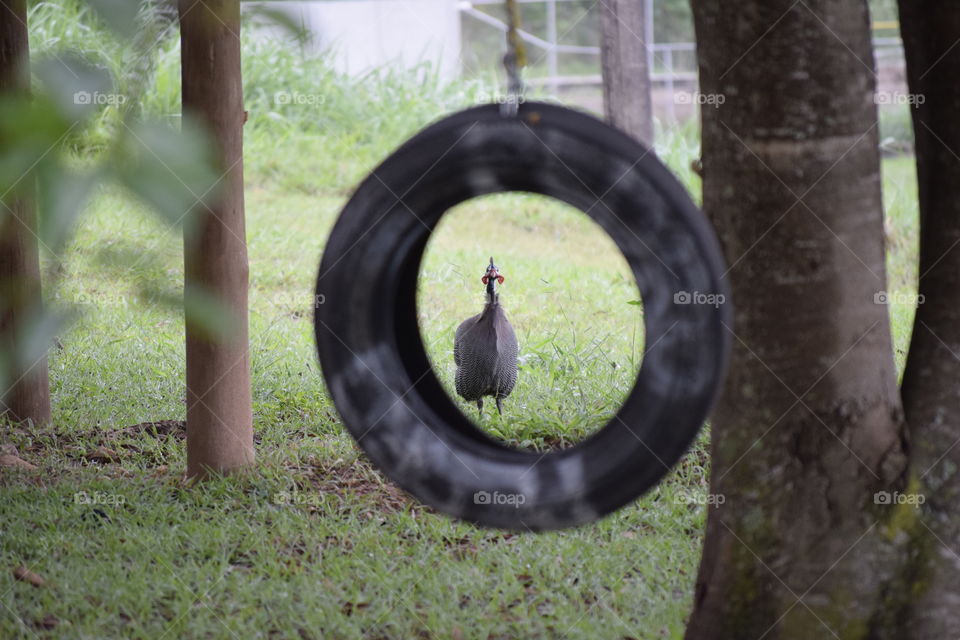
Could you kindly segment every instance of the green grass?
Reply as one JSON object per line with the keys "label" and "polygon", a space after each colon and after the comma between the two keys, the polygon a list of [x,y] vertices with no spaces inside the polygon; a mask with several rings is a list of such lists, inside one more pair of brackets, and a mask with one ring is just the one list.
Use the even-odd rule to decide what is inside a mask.
{"label": "green grass", "polygon": [[[572,532],[536,536],[503,534],[452,521],[411,504],[364,463],[334,417],[315,364],[307,304],[321,245],[343,199],[336,196],[309,197],[252,179],[248,189],[254,389],[259,461],[250,477],[216,481],[198,490],[182,486],[183,446],[176,438],[112,433],[143,420],[182,419],[182,323],[176,310],[150,302],[145,291],[177,290],[182,274],[177,235],[164,230],[150,215],[111,192],[101,194],[81,226],[66,261],[69,271],[54,299],[80,303],[85,312],[51,358],[56,408],[53,428],[7,430],[2,440],[15,443],[24,457],[42,466],[43,486],[4,470],[0,567],[25,564],[48,580],[42,589],[12,580],[9,570],[0,574],[2,635],[44,633],[35,623],[50,614],[60,621],[51,634],[67,636],[181,637],[247,635],[248,631],[314,637],[447,637],[459,628],[465,637],[582,637],[593,632],[608,637],[679,634],[689,596],[703,511],[690,501],[707,487],[703,443],[671,479],[636,505],[599,524]],[[512,225],[510,213],[528,228],[508,228],[519,247],[539,236],[532,229],[548,230],[579,270],[586,300],[600,301],[604,291],[620,292],[614,304],[634,313],[632,284],[608,280],[622,268],[619,254],[590,255],[591,240],[608,241],[596,231],[581,245],[570,213],[527,198],[509,196],[480,202]],[[552,306],[523,314],[522,296],[564,298],[523,284],[537,274],[554,279],[554,288],[564,290],[564,272],[552,267],[547,244],[518,261],[501,260],[515,304],[518,328],[545,319]],[[465,212],[455,213],[430,250],[427,265],[466,260],[474,248],[461,246]],[[441,342],[454,319],[441,307],[424,332]],[[119,464],[90,463],[83,455],[102,444],[119,453]],[[159,246],[121,278],[115,271],[130,265],[117,257],[154,244]],[[568,322],[585,335],[597,318],[570,311]],[[114,504],[77,504],[78,491]],[[518,390],[513,407],[533,402],[534,393]],[[476,301],[478,287],[464,288],[462,299]],[[447,281],[426,277],[424,289]],[[465,280],[478,280],[465,263]],[[532,329],[519,330],[526,346]]]}
{"label": "green grass", "polygon": [[[636,503],[598,523],[572,531],[535,535],[497,532],[450,520],[412,502],[365,462],[337,419],[316,365],[310,318],[313,279],[326,235],[352,187],[390,148],[442,113],[470,102],[477,87],[439,87],[427,73],[415,79],[396,74],[377,82],[338,78],[320,61],[303,61],[294,52],[247,49],[246,205],[251,272],[251,354],[258,461],[251,473],[194,487],[183,485],[184,443],[177,429],[129,430],[136,423],[183,419],[183,321],[178,309],[162,301],[180,296],[183,273],[180,235],[113,187],[99,190],[66,253],[57,286],[46,291],[49,303],[80,312],[50,357],[55,419],[49,428],[0,426],[0,442],[14,445],[37,472],[0,471],[0,637],[162,637],[471,638],[680,638],[690,607],[704,521],[709,468],[706,433],[662,483]],[[488,412],[479,424],[515,445],[538,448],[572,443],[600,426],[622,400],[639,365],[643,336],[637,291],[618,252],[585,217],[547,198],[510,194],[473,200],[448,214],[428,248],[419,288],[422,334],[442,381],[452,380],[451,334],[459,321],[480,310],[484,262],[493,254],[506,277],[501,297],[521,341],[521,378],[502,419]],[[916,189],[910,157],[884,160],[890,292],[910,294],[916,277]],[[694,129],[661,132],[658,152],[694,194],[700,188],[688,165],[699,151]],[[145,109],[159,115],[176,104],[170,77],[178,55],[174,42],[163,48]],[[909,305],[890,305],[898,363],[901,368],[913,314]],[[276,90],[325,95],[323,106],[273,105]],[[65,41],[56,22],[40,23],[34,44]],[[12,569],[25,564],[47,581],[41,588],[13,579]],[[75,42],[107,51],[110,45],[78,35]],[[109,448],[116,461],[96,461],[98,447]],[[96,135],[75,148],[97,149]]]}
{"label": "green grass", "polygon": [[887,258],[887,285],[891,302],[889,306],[895,358],[898,372],[902,375],[906,360],[915,312],[913,301],[917,291],[919,242],[918,229],[917,189],[914,157],[909,155],[885,159],[883,163],[883,180]]}
{"label": "green grass", "polygon": [[[56,416],[52,428],[7,430],[1,438],[42,469],[38,474],[3,472],[0,636],[46,634],[36,623],[49,613],[60,621],[50,635],[76,637],[230,636],[258,632],[313,637],[450,637],[459,628],[464,637],[679,637],[689,608],[704,517],[708,470],[705,435],[667,480],[638,502],[602,522],[575,531],[542,535],[505,535],[450,520],[409,503],[364,463],[335,417],[315,364],[308,309],[311,283],[322,243],[343,199],[339,194],[306,195],[251,174],[247,191],[251,269],[251,330],[258,465],[249,477],[216,481],[200,489],[183,487],[184,450],[180,439],[111,433],[138,422],[183,418],[182,320],[173,308],[150,302],[150,291],[177,292],[182,276],[179,236],[162,228],[153,217],[111,191],[101,194],[84,220],[66,262],[69,272],[52,299],[80,304],[85,312],[50,358]],[[623,280],[623,260],[613,251],[593,250],[608,241],[564,208],[540,198],[507,195],[481,199],[452,214],[427,251],[422,288],[424,334],[441,375],[450,375],[449,345],[453,326],[480,303],[479,273],[493,240],[507,279],[502,296],[520,335],[525,362],[517,392],[507,401],[507,419],[485,417],[484,426],[524,447],[573,440],[599,425],[630,384],[643,336],[615,329],[636,316],[633,284]],[[885,179],[891,216],[891,291],[909,290],[912,245],[910,159],[885,162]],[[891,307],[898,352],[905,347],[911,313],[904,306]],[[13,580],[9,570],[24,563],[49,581],[41,589]],[[493,231],[477,233],[469,221],[470,208],[496,220],[506,242]],[[102,444],[119,453],[119,463],[88,462],[83,455]],[[80,490],[116,504],[76,504]],[[148,256],[130,270],[125,251]],[[584,382],[581,372],[603,370],[603,378]]]}
{"label": "green grass", "polygon": [[[524,194],[502,194],[473,200],[450,210],[431,239],[421,272],[418,305],[426,348],[449,393],[454,397],[452,348],[454,331],[459,322],[481,311],[484,299],[483,275],[488,254],[492,254],[506,278],[499,298],[518,334],[521,383],[505,403],[507,411],[501,419],[489,403],[480,426],[520,447],[575,442],[604,425],[624,400],[637,374],[643,349],[643,323],[641,307],[631,304],[641,298],[625,260],[607,235],[579,211],[546,197]],[[460,401],[466,415],[476,417],[476,408]]]}

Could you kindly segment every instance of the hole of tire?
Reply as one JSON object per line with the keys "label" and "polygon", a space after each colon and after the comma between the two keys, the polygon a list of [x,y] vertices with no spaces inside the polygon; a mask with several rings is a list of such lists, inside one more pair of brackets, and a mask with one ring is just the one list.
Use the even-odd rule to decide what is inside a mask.
{"label": "hole of tire", "polygon": [[[420,269],[416,296],[420,334],[437,376],[460,410],[482,430],[516,448],[541,451],[573,446],[604,426],[622,405],[637,377],[644,348],[644,329],[640,294],[625,258],[608,235],[584,213],[551,197],[522,193],[502,193],[471,199],[447,211],[430,239]],[[511,394],[502,400],[504,414],[499,416],[493,396],[484,397],[483,414],[478,414],[476,402],[464,400],[455,392],[454,335],[461,322],[483,312],[487,291],[482,281],[491,255],[505,281],[498,287],[499,301],[519,342],[518,376]]]}

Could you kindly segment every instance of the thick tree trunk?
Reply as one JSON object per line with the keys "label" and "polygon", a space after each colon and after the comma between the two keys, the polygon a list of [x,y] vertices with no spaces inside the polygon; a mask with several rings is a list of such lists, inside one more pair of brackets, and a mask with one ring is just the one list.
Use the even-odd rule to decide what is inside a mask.
{"label": "thick tree trunk", "polygon": [[[0,396],[0,411],[13,421],[31,420],[37,424],[49,423],[50,405],[47,359],[45,353],[40,359],[24,358],[22,346],[27,333],[35,323],[42,309],[38,247],[36,232],[36,213],[30,197],[8,197],[0,205],[0,349],[8,360]],[[1,0],[0,5],[0,94],[12,92],[28,93],[30,83],[26,0]]]}
{"label": "thick tree trunk", "polygon": [[179,3],[181,28],[183,104],[184,113],[199,117],[213,135],[224,174],[219,201],[201,211],[199,225],[188,225],[185,235],[185,287],[187,295],[213,295],[232,317],[223,319],[232,329],[228,338],[214,340],[188,313],[186,331],[187,427],[188,476],[202,476],[208,471],[229,472],[249,464],[254,460],[247,315],[248,265],[245,236],[242,159],[242,128],[244,120],[239,38],[240,18],[239,0],[183,0]]}
{"label": "thick tree trunk", "polygon": [[915,536],[915,547],[925,552],[916,559],[913,584],[907,587],[916,595],[910,606],[911,637],[920,640],[956,637],[960,624],[960,477],[960,390],[960,214],[960,119],[960,86],[957,81],[960,74],[960,5],[944,0],[919,3],[914,0],[900,0],[900,16],[912,102],[919,103],[913,112],[920,204],[920,241],[919,292],[925,297],[917,312],[902,389],[905,414],[910,428],[912,478],[916,489],[926,497],[923,522]]}
{"label": "thick tree trunk", "polygon": [[702,94],[724,96],[703,107],[704,206],[718,230],[729,264],[736,315],[731,370],[712,422],[712,492],[725,496],[721,506],[710,510],[688,639],[875,638],[886,623],[882,604],[889,599],[885,586],[897,578],[897,531],[887,524],[895,510],[873,502],[875,491],[901,486],[905,475],[904,431],[886,307],[875,303],[875,295],[885,289],[884,243],[870,27],[866,2],[753,0],[733,4],[719,0],[693,0]]}
{"label": "thick tree trunk", "polygon": [[604,0],[601,4],[601,16],[602,36],[601,50],[605,111],[609,123],[641,141],[645,146],[652,146],[654,137],[653,114],[651,97],[647,43],[642,39],[645,32],[643,5],[643,0]]}

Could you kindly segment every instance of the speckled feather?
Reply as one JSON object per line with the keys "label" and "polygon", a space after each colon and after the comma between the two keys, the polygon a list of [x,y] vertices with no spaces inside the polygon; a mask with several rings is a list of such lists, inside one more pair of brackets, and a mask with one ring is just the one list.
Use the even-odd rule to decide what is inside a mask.
{"label": "speckled feather", "polygon": [[513,329],[503,309],[498,302],[488,303],[482,313],[472,317],[460,324],[456,331],[454,345],[454,359],[457,366],[455,381],[457,394],[469,401],[479,401],[484,395],[500,399],[509,396],[515,385],[518,373],[517,361],[518,353],[518,343]]}

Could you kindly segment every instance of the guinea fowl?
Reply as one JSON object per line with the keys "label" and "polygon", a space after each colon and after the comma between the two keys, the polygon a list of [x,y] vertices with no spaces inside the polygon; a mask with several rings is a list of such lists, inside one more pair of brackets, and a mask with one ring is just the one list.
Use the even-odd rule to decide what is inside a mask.
{"label": "guinea fowl", "polygon": [[486,286],[486,303],[483,311],[460,324],[456,331],[454,345],[454,359],[457,367],[455,381],[457,393],[467,401],[477,401],[478,411],[482,414],[484,396],[494,396],[499,414],[502,414],[502,399],[510,395],[517,379],[518,343],[513,329],[499,303],[497,285],[503,283],[504,277],[500,274],[491,256],[489,265],[481,280]]}

